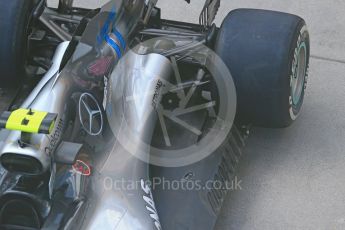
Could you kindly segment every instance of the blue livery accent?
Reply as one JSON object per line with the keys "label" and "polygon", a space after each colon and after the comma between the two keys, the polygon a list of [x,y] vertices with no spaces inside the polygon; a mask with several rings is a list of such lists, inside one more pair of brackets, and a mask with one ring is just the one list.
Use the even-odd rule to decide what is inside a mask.
{"label": "blue livery accent", "polygon": [[118,58],[120,58],[122,57],[122,53],[121,49],[124,50],[126,49],[126,42],[121,33],[114,27],[112,32],[120,43],[121,47],[114,41],[114,39],[113,41],[109,35],[109,29],[116,17],[116,13],[115,6],[110,13],[109,11],[109,13],[108,17],[106,20],[101,30],[99,35],[97,37],[98,42],[101,43],[102,43],[104,39],[115,51],[117,54]]}
{"label": "blue livery accent", "polygon": [[121,33],[115,28],[114,27],[114,31],[113,33],[119,41],[120,42],[123,49],[124,51],[126,48],[126,43]]}
{"label": "blue livery accent", "polygon": [[105,35],[105,39],[108,44],[114,49],[117,54],[118,58],[121,58],[122,55],[120,47],[119,48],[118,44],[111,39],[109,35]]}
{"label": "blue livery accent", "polygon": [[106,20],[101,30],[100,31],[99,36],[98,34],[97,39],[100,45],[101,42],[102,44],[103,39],[105,39],[105,36],[108,34],[110,25],[114,20],[116,17],[116,11],[115,6],[110,13],[109,11],[109,13],[108,18]]}

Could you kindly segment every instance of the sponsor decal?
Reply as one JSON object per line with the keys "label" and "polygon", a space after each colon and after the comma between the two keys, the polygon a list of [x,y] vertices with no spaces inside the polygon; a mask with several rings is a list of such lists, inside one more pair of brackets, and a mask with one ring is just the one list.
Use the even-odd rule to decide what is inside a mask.
{"label": "sponsor decal", "polygon": [[146,184],[144,180],[141,180],[141,187],[145,194],[143,197],[143,198],[146,203],[146,209],[149,211],[150,215],[154,222],[154,224],[157,230],[161,230],[162,228],[160,223],[159,218],[155,205],[152,194],[151,188]]}
{"label": "sponsor decal", "polygon": [[61,118],[58,122],[56,128],[53,134],[49,136],[48,135],[49,143],[49,144],[45,149],[46,154],[50,156],[57,146],[61,138],[62,132],[63,132],[64,122]]}
{"label": "sponsor decal", "polygon": [[80,122],[83,128],[88,134],[92,136],[96,136],[102,133],[104,121],[102,112],[101,107],[98,102],[94,96],[88,93],[85,93],[80,96],[79,103],[79,116]]}
{"label": "sponsor decal", "polygon": [[156,85],[155,90],[152,101],[152,105],[154,108],[158,108],[157,107],[161,99],[161,90],[163,86],[164,88],[164,85],[162,81],[160,80],[158,80]]}
{"label": "sponsor decal", "polygon": [[73,171],[77,173],[78,174],[85,176],[90,176],[91,174],[91,167],[85,162],[81,160],[77,160],[75,164],[72,167]]}
{"label": "sponsor decal", "polygon": [[[309,72],[309,63],[307,63],[307,48],[306,44],[303,40],[303,37],[307,31],[307,27],[305,25],[301,30],[297,41],[297,45],[294,52],[294,58],[292,63],[292,67],[290,79],[290,83],[291,91],[290,95],[289,100],[290,109],[289,110],[290,116],[292,120],[296,120],[299,114],[297,113],[296,115],[295,107],[299,105],[307,87]],[[307,66],[304,66],[305,69],[304,76],[299,76],[299,72],[300,64],[301,52],[305,52],[305,55],[301,55],[305,58],[304,63],[302,59],[302,62]],[[303,77],[302,84],[301,82],[302,86],[295,85],[300,83],[298,81],[300,77]],[[299,91],[295,92],[294,91],[293,87],[300,87]]]}

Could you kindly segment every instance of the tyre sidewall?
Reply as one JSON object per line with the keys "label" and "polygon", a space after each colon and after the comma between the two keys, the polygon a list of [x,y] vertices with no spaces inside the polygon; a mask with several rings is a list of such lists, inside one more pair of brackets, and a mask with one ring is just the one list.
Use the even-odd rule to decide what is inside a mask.
{"label": "tyre sidewall", "polygon": [[24,78],[25,74],[25,65],[27,54],[27,42],[29,29],[29,25],[31,20],[31,14],[33,10],[34,4],[33,0],[15,0],[12,2],[8,3],[8,9],[5,8],[2,10],[7,11],[4,15],[7,17],[8,21],[1,22],[1,30],[7,32],[2,38],[0,49],[1,54],[0,55],[0,66],[2,70],[2,75],[0,76],[1,82],[2,80],[1,86],[9,87],[16,86],[20,84]]}
{"label": "tyre sidewall", "polygon": [[[302,19],[296,30],[296,34],[291,47],[290,60],[291,60],[289,64],[291,68],[290,67],[288,94],[288,115],[290,123],[296,120],[299,115],[301,111],[308,82],[309,68],[310,45],[309,35],[307,27],[304,21]],[[305,43],[306,51],[306,63],[303,84],[302,93],[299,101],[295,104],[293,103],[292,86],[292,81],[295,70],[296,71],[299,51],[300,47]]]}

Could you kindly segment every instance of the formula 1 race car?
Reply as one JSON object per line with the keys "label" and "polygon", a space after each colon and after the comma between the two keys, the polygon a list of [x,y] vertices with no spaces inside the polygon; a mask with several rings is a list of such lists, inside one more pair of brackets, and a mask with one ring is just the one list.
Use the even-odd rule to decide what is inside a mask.
{"label": "formula 1 race car", "polygon": [[279,12],[251,9],[239,9],[230,11],[219,28],[213,23],[220,5],[220,0],[206,0],[197,24],[161,19],[161,9],[156,6],[157,0],[112,0],[100,9],[91,10],[73,7],[73,0],[60,0],[57,9],[48,7],[46,0],[1,0],[0,5],[0,108],[0,229],[214,229],[220,209],[234,179],[244,142],[252,125],[273,128],[282,128],[291,125],[300,113],[307,83],[310,51],[309,36],[304,20],[297,16]]}

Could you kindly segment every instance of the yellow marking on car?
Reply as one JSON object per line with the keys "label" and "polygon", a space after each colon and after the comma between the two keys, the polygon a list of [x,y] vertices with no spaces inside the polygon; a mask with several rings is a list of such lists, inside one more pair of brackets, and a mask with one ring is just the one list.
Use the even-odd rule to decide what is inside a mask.
{"label": "yellow marking on car", "polygon": [[42,112],[33,110],[30,112],[29,110],[25,109],[20,109],[13,111],[10,116],[6,123],[6,129],[12,130],[16,130],[29,133],[38,133],[40,128],[41,124],[48,113],[46,112]]}
{"label": "yellow marking on car", "polygon": [[5,112],[1,115],[0,120],[0,128],[5,128],[9,130],[14,130],[23,132],[28,133],[35,133],[50,134],[53,130],[55,125],[55,121],[58,115],[56,114],[40,111],[29,109],[21,109],[16,110],[12,112]]}

